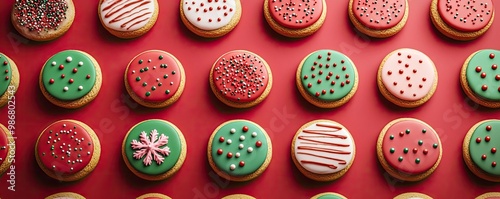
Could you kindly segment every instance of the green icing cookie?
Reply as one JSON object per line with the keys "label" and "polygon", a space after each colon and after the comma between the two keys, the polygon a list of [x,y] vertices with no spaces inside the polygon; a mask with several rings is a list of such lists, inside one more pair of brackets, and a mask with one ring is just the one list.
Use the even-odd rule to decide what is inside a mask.
{"label": "green icing cookie", "polygon": [[309,55],[303,63],[300,74],[301,76],[301,82],[303,87],[311,96],[315,96],[321,100],[328,101],[335,101],[344,97],[353,89],[356,76],[353,64],[349,58],[343,54],[332,50],[319,50]]}
{"label": "green icing cookie", "polygon": [[71,50],[67,50],[58,53],[51,57],[46,63],[42,70],[42,79],[44,87],[50,95],[60,100],[75,100],[84,96],[92,90],[96,81],[96,72],[95,67],[91,59],[86,55],[79,51]]}
{"label": "green icing cookie", "polygon": [[10,84],[12,77],[11,65],[4,54],[0,53],[0,74],[2,74],[2,76],[0,76],[0,95],[1,95],[6,92],[7,89]]}
{"label": "green icing cookie", "polygon": [[476,52],[473,56],[469,61],[466,71],[466,78],[469,86],[472,91],[477,95],[482,98],[493,101],[500,101],[500,68],[498,68],[500,65],[500,51],[496,50],[487,49]]}
{"label": "green icing cookie", "polygon": [[469,144],[469,148],[470,156],[475,165],[487,173],[491,175],[500,176],[500,165],[496,165],[500,163],[500,151],[496,151],[500,149],[500,120],[491,120],[482,123],[475,129],[471,137]]}
{"label": "green icing cookie", "polygon": [[262,165],[266,159],[268,152],[268,145],[265,133],[261,127],[251,122],[243,120],[235,120],[225,124],[217,131],[213,138],[211,147],[212,159],[217,167],[224,172],[234,176],[241,176],[251,174],[258,170]]}
{"label": "green icing cookie", "polygon": [[127,159],[131,166],[139,172],[149,175],[157,175],[162,174],[170,170],[177,162],[181,154],[183,147],[181,143],[181,139],[179,137],[179,132],[172,125],[161,120],[147,120],[138,124],[130,130],[123,144],[124,151]]}
{"label": "green icing cookie", "polygon": [[320,199],[344,199],[336,195],[332,194],[326,194],[324,195],[323,195],[317,198]]}

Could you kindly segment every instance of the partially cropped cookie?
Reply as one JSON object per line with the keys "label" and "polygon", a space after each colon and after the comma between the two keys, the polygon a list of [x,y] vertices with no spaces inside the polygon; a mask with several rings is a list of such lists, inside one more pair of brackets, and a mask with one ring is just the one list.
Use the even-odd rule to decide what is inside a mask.
{"label": "partially cropped cookie", "polygon": [[53,194],[49,196],[45,197],[45,199],[85,199],[85,197],[79,194],[71,192],[61,192],[59,193]]}
{"label": "partially cropped cookie", "polygon": [[350,0],[348,9],[349,17],[354,26],[361,32],[369,36],[379,38],[384,38],[392,36],[398,33],[405,26],[409,13],[409,6],[407,0]]}
{"label": "partially cropped cookie", "polygon": [[334,108],[342,105],[348,102],[355,94],[358,86],[359,79],[356,67],[349,57],[339,52],[325,49],[316,51],[308,55],[302,60],[297,69],[296,76],[296,85],[300,93],[307,101],[316,106],[323,108]]}
{"label": "partially cropped cookie", "polygon": [[500,198],[500,192],[486,192],[488,193],[480,194],[482,195],[476,197],[475,199],[496,199]]}
{"label": "partially cropped cookie", "polygon": [[11,165],[11,163],[15,161],[15,152],[16,146],[15,141],[13,137],[8,128],[1,124],[0,125],[0,176],[5,172],[8,170]]}
{"label": "partially cropped cookie", "polygon": [[138,37],[148,32],[154,25],[158,17],[159,9],[158,0],[153,0],[100,0],[99,2],[98,13],[101,23],[108,32],[120,38],[125,38],[125,39]]}
{"label": "partially cropped cookie", "polygon": [[432,0],[430,9],[431,19],[435,27],[443,34],[448,37],[453,39],[466,41],[475,39],[484,34],[489,29],[493,22],[495,11],[492,0],[464,0],[460,1],[440,0]]}
{"label": "partially cropped cookie", "polygon": [[29,39],[36,41],[47,41],[55,39],[61,36],[68,31],[73,22],[75,15],[75,8],[72,0],[16,0],[13,7],[11,17],[11,21],[14,27],[20,34]]}
{"label": "partially cropped cookie", "polygon": [[306,1],[302,0],[264,0],[264,15],[266,20],[272,29],[283,36],[294,38],[299,38],[308,36],[314,33],[321,28],[325,20],[327,11],[326,0],[310,0]]}
{"label": "partially cropped cookie", "polygon": [[326,193],[321,193],[316,195],[310,198],[313,199],[347,199],[346,197],[340,194],[331,192],[324,192]]}
{"label": "partially cropped cookie", "polygon": [[149,194],[145,194],[138,197],[135,199],[171,199],[170,197],[159,193],[147,193]]}
{"label": "partially cropped cookie", "polygon": [[0,53],[0,75],[1,73],[0,80],[0,107],[1,107],[7,104],[9,100],[13,97],[18,89],[19,85],[20,77],[19,72],[17,66],[13,60],[8,57],[4,54]]}
{"label": "partially cropped cookie", "polygon": [[414,192],[407,192],[409,193],[404,193],[396,196],[396,197],[393,198],[395,199],[431,199],[433,198],[425,194]]}
{"label": "partially cropped cookie", "polygon": [[222,198],[220,199],[256,199],[253,197],[248,195],[242,194],[231,194],[233,195],[229,195]]}
{"label": "partially cropped cookie", "polygon": [[419,106],[428,101],[433,95],[437,87],[438,80],[438,76],[436,68],[432,60],[426,54],[414,49],[403,48],[394,51],[387,55],[381,63],[378,71],[377,80],[378,87],[381,93],[386,99],[395,104],[402,107],[411,108]]}
{"label": "partially cropped cookie", "polygon": [[49,58],[42,68],[39,78],[39,85],[43,95],[52,103],[63,108],[79,108],[91,102],[98,95],[102,82],[102,76],[99,64],[91,55],[85,52],[77,50],[66,50],[58,53]]}
{"label": "partially cropped cookie", "polygon": [[462,67],[460,79],[461,85],[467,96],[475,102],[483,106],[491,108],[500,108],[500,51],[491,49],[483,49],[473,53],[467,58]]}
{"label": "partially cropped cookie", "polygon": [[470,129],[466,135],[463,142],[463,157],[468,168],[477,176],[483,179],[494,182],[500,182],[500,159],[499,152],[496,151],[500,149],[500,120],[494,119],[490,120],[484,120],[477,123],[472,127]]}
{"label": "partially cropped cookie", "polygon": [[210,38],[220,37],[228,33],[236,27],[241,17],[242,9],[240,0],[180,0],[180,12],[181,20],[188,29],[199,36]]}

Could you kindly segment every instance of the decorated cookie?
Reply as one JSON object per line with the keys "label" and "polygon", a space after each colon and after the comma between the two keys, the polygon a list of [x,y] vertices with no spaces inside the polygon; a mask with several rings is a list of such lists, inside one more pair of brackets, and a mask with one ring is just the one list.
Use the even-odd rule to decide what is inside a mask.
{"label": "decorated cookie", "polygon": [[222,198],[223,199],[256,199],[253,197],[248,195],[242,194],[232,194],[234,195],[229,195]]}
{"label": "decorated cookie", "polygon": [[475,198],[476,199],[500,199],[500,192],[487,192],[489,193],[485,193]]}
{"label": "decorated cookie", "polygon": [[141,53],[132,59],[128,65],[125,74],[125,87],[130,96],[138,103],[146,107],[157,108],[165,107],[177,101],[180,97],[184,89],[185,79],[185,73],[182,64],[172,54],[159,50],[150,50]]}
{"label": "decorated cookie", "polygon": [[40,88],[44,96],[52,103],[58,106],[66,108],[79,108],[91,102],[97,95],[100,89],[102,82],[102,76],[100,68],[96,60],[90,55],[82,51],[74,50],[66,50],[58,53],[49,58],[41,70],[39,81]]}
{"label": "decorated cookie", "polygon": [[241,17],[242,10],[240,0],[180,0],[180,17],[185,26],[194,33],[200,36],[210,38],[220,37],[228,33],[236,27]]}
{"label": "decorated cookie", "polygon": [[222,124],[215,129],[209,140],[207,153],[210,166],[222,177],[228,180],[235,181],[247,181],[256,178],[265,171],[271,160],[272,156],[272,146],[271,141],[264,129],[257,124],[247,120],[231,120]]}
{"label": "decorated cookie", "polygon": [[133,38],[141,36],[150,30],[156,22],[158,16],[159,8],[157,0],[100,0],[99,5],[98,12],[100,20],[105,29],[115,36],[122,38]]}
{"label": "decorated cookie", "polygon": [[431,11],[431,19],[434,25],[441,33],[450,38],[457,40],[472,40],[484,34],[489,28],[493,22],[495,12],[492,0],[432,0],[430,9]]}
{"label": "decorated cookie", "polygon": [[49,176],[60,181],[75,181],[83,178],[93,171],[99,161],[101,152],[101,146],[98,137],[90,127],[80,121],[72,120],[61,120],[53,123],[43,130],[38,138],[35,148],[36,161],[42,170]]}
{"label": "decorated cookie", "polygon": [[217,59],[217,60],[213,65],[211,70],[209,79],[211,88],[216,97],[226,105],[237,108],[248,108],[257,105],[267,97],[272,87],[272,74],[270,68],[263,58],[254,53],[243,50],[235,50],[226,53]]}
{"label": "decorated cookie", "polygon": [[345,55],[339,52],[332,50],[319,50],[310,54],[303,59],[299,65],[296,74],[296,84],[300,93],[307,101],[316,106],[323,108],[334,108],[342,105],[349,101],[354,95],[357,89],[358,83],[358,75],[357,70],[353,62]]}
{"label": "decorated cookie", "polygon": [[11,21],[16,30],[22,35],[27,38],[36,41],[47,41],[55,39],[63,35],[69,29],[73,22],[75,15],[75,9],[72,0],[16,0],[13,7],[11,17]]}
{"label": "decorated cookie", "polygon": [[500,164],[500,156],[496,149],[500,149],[500,120],[485,120],[476,124],[469,130],[464,139],[463,146],[463,157],[468,167],[476,176],[489,181],[500,182]]}
{"label": "decorated cookie", "polygon": [[62,193],[58,193],[48,196],[49,197],[45,197],[45,199],[84,199],[86,198],[81,195],[76,193],[68,192],[60,192]]}
{"label": "decorated cookie", "polygon": [[138,197],[135,199],[171,199],[171,198],[165,195],[157,193],[147,193],[149,194],[145,194]]}
{"label": "decorated cookie", "polygon": [[411,192],[407,192],[409,193],[404,193],[396,196],[396,197],[393,198],[395,199],[431,199],[433,198],[429,196],[421,193]]}
{"label": "decorated cookie", "polygon": [[367,35],[378,38],[384,38],[392,36],[398,33],[405,26],[408,16],[409,11],[408,0],[350,0],[348,11],[350,20],[359,31]]}
{"label": "decorated cookie", "polygon": [[403,48],[394,51],[387,55],[381,63],[378,71],[377,82],[379,90],[386,99],[399,106],[409,108],[417,107],[428,101],[432,96],[437,88],[438,78],[436,67],[430,58],[422,52],[413,49]]}
{"label": "decorated cookie", "polygon": [[326,0],[306,0],[308,1],[300,0],[264,0],[264,11],[265,19],[273,30],[284,36],[294,38],[299,38],[308,36],[316,32],[323,24],[325,20],[327,11]]}
{"label": "decorated cookie", "polygon": [[20,79],[19,72],[16,65],[13,60],[12,60],[4,54],[0,53],[0,75],[1,73],[0,80],[0,107],[6,105],[10,99],[12,99],[18,89]]}
{"label": "decorated cookie", "polygon": [[9,130],[4,126],[0,123],[0,176],[6,171],[8,170],[14,160],[15,154],[15,141],[12,135]]}
{"label": "decorated cookie", "polygon": [[128,168],[137,176],[144,179],[153,181],[166,179],[176,173],[181,167],[185,160],[187,148],[186,142],[182,133],[175,125],[167,121],[156,119],[142,121],[132,127],[128,132],[123,141],[122,148],[122,156]]}
{"label": "decorated cookie", "polygon": [[461,85],[467,96],[475,102],[483,106],[491,108],[500,108],[500,50],[484,49],[475,52],[468,57],[463,66],[461,72]]}
{"label": "decorated cookie", "polygon": [[316,195],[310,198],[313,199],[347,199],[346,197],[337,193],[327,192],[323,193],[321,193]]}
{"label": "decorated cookie", "polygon": [[298,130],[293,139],[292,144],[292,158],[299,171],[309,178],[318,181],[329,181],[337,179],[344,175],[352,165],[355,155],[355,144],[353,138],[347,129],[339,123],[328,120],[315,120],[305,124]]}
{"label": "decorated cookie", "polygon": [[442,150],[440,140],[435,130],[427,124],[419,120],[411,118],[402,118],[391,121],[384,127],[379,136],[377,143],[377,156],[382,166],[389,174],[395,178],[406,181],[418,181],[424,179],[434,172],[440,162],[442,154]]}

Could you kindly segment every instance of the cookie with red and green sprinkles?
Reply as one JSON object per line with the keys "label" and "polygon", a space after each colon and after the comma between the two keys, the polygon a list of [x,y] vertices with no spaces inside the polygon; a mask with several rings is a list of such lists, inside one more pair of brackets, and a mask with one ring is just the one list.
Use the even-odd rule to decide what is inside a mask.
{"label": "cookie with red and green sprinkles", "polygon": [[40,88],[44,96],[52,103],[60,107],[73,109],[81,107],[89,103],[98,95],[102,82],[102,76],[99,64],[91,55],[85,52],[77,50],[66,50],[55,54],[47,60],[42,69],[39,78],[39,82]]}
{"label": "cookie with red and green sprinkles", "polygon": [[321,193],[316,195],[310,198],[313,199],[347,199],[346,197],[340,194],[331,192],[324,192],[326,193]]}
{"label": "cookie with red and green sprinkles", "polygon": [[484,49],[473,53],[467,58],[462,67],[460,80],[462,88],[468,97],[478,104],[491,108],[500,108],[500,50]]}
{"label": "cookie with red and green sprinkles", "polygon": [[71,192],[62,192],[60,193],[53,194],[51,195],[44,198],[46,199],[85,199],[85,197],[79,194]]}
{"label": "cookie with red and green sprinkles", "polygon": [[19,73],[17,66],[13,60],[8,57],[4,54],[0,53],[0,96],[0,107],[5,105],[9,102],[9,98],[12,98],[18,89],[19,85],[20,78]]}
{"label": "cookie with red and green sprinkles", "polygon": [[376,148],[379,161],[388,174],[395,178],[406,181],[419,181],[424,179],[433,173],[440,163],[442,155],[442,149],[440,140],[438,134],[431,126],[420,120],[409,118],[401,118],[389,122],[382,130],[378,138]]}
{"label": "cookie with red and green sprinkles", "polygon": [[218,126],[212,134],[209,140],[207,153],[210,166],[220,176],[228,180],[235,181],[248,181],[257,177],[263,173],[267,169],[272,157],[272,144],[270,139],[265,130],[256,123],[246,120],[230,120]]}
{"label": "cookie with red and green sprinkles", "polygon": [[42,131],[39,136],[35,148],[35,152],[36,160],[40,168],[49,176],[60,181],[74,181],[82,179],[92,172],[99,162],[101,151],[101,146],[98,138],[92,128],[82,122],[75,120],[60,120],[51,124]]}
{"label": "cookie with red and green sprinkles", "polygon": [[55,39],[61,36],[68,31],[72,24],[75,16],[75,8],[72,0],[16,0],[13,6],[11,16],[11,21],[16,30],[22,35],[27,38],[36,41],[47,41]]}
{"label": "cookie with red and green sprinkles", "polygon": [[138,103],[144,106],[152,108],[160,108],[168,106],[172,104],[178,100],[183,92],[186,79],[183,67],[179,60],[171,54],[167,52],[159,50],[148,50],[134,57],[129,63],[125,72],[125,87],[130,96]]}
{"label": "cookie with red and green sprinkles", "polygon": [[16,147],[14,138],[9,129],[4,126],[4,125],[0,124],[0,176],[7,170],[8,170],[15,157],[15,147]]}
{"label": "cookie with red and green sprinkles", "polygon": [[296,85],[301,95],[309,102],[317,107],[326,108],[333,108],[338,107],[348,102],[354,95],[357,89],[359,80],[357,70],[354,63],[345,55],[339,52],[333,50],[323,49],[311,53],[304,58],[299,65],[296,74]]}
{"label": "cookie with red and green sprinkles", "polygon": [[229,106],[237,108],[248,108],[256,105],[263,101],[268,95],[272,87],[272,79],[273,81],[271,70],[266,61],[258,55],[252,52],[244,50],[234,50],[224,54],[216,60],[212,67],[209,78],[210,86],[213,92],[220,101]]}
{"label": "cookie with red and green sprinkles", "polygon": [[477,123],[473,126],[471,128],[466,135],[463,142],[463,156],[467,166],[476,176],[489,181],[500,182],[500,158],[500,152],[496,152],[500,147],[500,120],[493,119],[491,120],[484,120]]}
{"label": "cookie with red and green sprinkles", "polygon": [[135,199],[171,199],[171,198],[165,195],[158,193],[147,193],[149,194],[145,194],[138,197]]}

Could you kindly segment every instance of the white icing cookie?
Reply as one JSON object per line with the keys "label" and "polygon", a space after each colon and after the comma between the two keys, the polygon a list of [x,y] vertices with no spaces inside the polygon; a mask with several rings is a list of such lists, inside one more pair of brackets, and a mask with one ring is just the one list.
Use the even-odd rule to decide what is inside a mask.
{"label": "white icing cookie", "polygon": [[182,8],[185,16],[191,24],[200,29],[205,30],[215,30],[228,25],[234,15],[236,11],[236,0],[184,0],[183,3]]}
{"label": "white icing cookie", "polygon": [[154,0],[103,0],[99,12],[104,25],[110,29],[118,31],[132,31],[137,30],[145,26],[151,19],[154,13],[155,9],[155,4]]}

